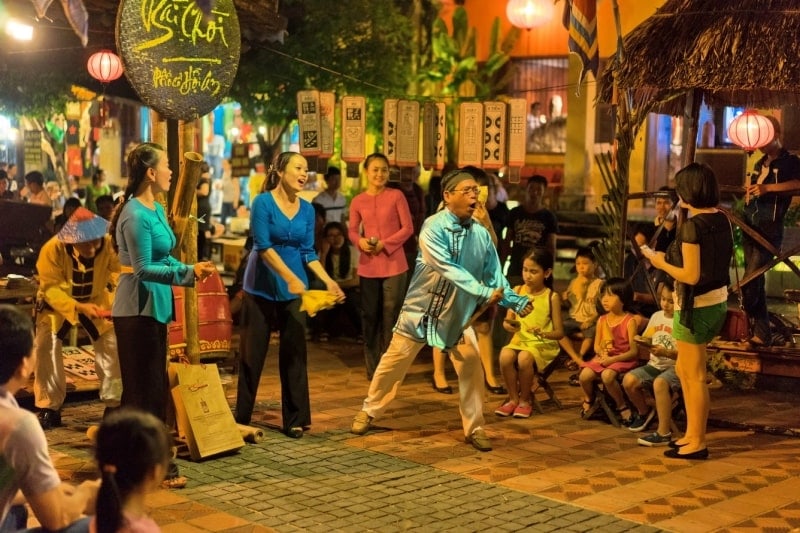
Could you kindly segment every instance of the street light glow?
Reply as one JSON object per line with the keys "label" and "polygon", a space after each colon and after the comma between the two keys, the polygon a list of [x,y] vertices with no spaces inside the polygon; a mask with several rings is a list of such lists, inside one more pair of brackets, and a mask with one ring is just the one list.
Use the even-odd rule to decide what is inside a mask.
{"label": "street light glow", "polygon": [[17,40],[24,41],[31,41],[33,37],[33,27],[15,20],[11,19],[6,22],[5,30],[7,35]]}

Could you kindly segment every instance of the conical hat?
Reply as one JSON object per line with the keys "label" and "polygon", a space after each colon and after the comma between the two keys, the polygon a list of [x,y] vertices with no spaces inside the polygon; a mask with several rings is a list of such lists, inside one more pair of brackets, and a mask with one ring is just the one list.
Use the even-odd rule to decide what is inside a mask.
{"label": "conical hat", "polygon": [[83,207],[79,207],[72,215],[57,235],[58,240],[67,244],[75,244],[88,242],[102,238],[108,231],[109,222],[105,219],[95,214]]}

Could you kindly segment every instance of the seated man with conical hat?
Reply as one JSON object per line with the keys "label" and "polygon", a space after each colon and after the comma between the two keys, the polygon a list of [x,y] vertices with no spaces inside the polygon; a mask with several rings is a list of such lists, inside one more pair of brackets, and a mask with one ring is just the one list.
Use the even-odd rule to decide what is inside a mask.
{"label": "seated man with conical hat", "polygon": [[35,404],[39,411],[38,416],[43,429],[61,426],[60,411],[66,396],[66,381],[62,356],[62,346],[73,326],[80,325],[91,340],[94,349],[95,371],[100,381],[100,398],[109,409],[119,406],[122,390],[116,339],[110,313],[113,296],[120,270],[120,263],[111,243],[108,231],[108,221],[80,206],[71,216],[61,230],[42,246],[36,265],[39,281],[34,348],[37,357],[34,386]]}

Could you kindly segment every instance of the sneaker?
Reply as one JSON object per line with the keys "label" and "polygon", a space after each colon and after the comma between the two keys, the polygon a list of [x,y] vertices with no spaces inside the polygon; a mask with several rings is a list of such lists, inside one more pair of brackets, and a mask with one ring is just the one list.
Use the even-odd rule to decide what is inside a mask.
{"label": "sneaker", "polygon": [[320,333],[319,338],[319,342],[329,342],[329,335],[326,333]]}
{"label": "sneaker", "polygon": [[532,411],[532,407],[531,403],[526,405],[521,405],[517,406],[513,413],[513,418],[530,418]]}
{"label": "sneaker", "polygon": [[368,415],[365,411],[361,410],[355,417],[352,423],[351,428],[351,433],[358,435],[362,435],[366,434],[369,430],[374,417]]}
{"label": "sneaker", "polygon": [[659,446],[664,446],[669,444],[671,439],[671,433],[662,436],[656,432],[654,432],[646,436],[638,438],[637,442],[640,445],[652,447]]}
{"label": "sneaker", "polygon": [[517,404],[509,400],[496,409],[495,412],[496,416],[506,417],[510,416],[515,413],[515,409],[517,408]]}
{"label": "sneaker", "polygon": [[469,436],[465,438],[465,442],[470,444],[479,451],[484,452],[492,450],[491,442],[483,429],[477,429]]}
{"label": "sneaker", "polygon": [[655,409],[651,408],[649,412],[645,415],[639,414],[638,412],[634,413],[630,420],[628,428],[631,432],[638,432],[644,430],[648,426],[655,416]]}

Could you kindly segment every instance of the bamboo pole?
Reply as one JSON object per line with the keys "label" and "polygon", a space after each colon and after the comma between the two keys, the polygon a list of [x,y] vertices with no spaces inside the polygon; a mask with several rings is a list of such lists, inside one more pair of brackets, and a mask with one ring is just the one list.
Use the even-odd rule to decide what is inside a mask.
{"label": "bamboo pole", "polygon": [[[183,153],[183,160],[179,176],[174,188],[173,203],[171,207],[172,222],[177,238],[176,250],[180,251],[181,261],[193,265],[197,260],[196,190],[200,175],[200,168],[203,161],[203,155],[193,151],[195,129],[193,121],[181,121],[178,132],[179,151]],[[199,315],[197,291],[194,287],[187,287],[185,290],[184,309],[186,339],[186,354],[188,359],[195,364],[200,362],[199,324]]]}

